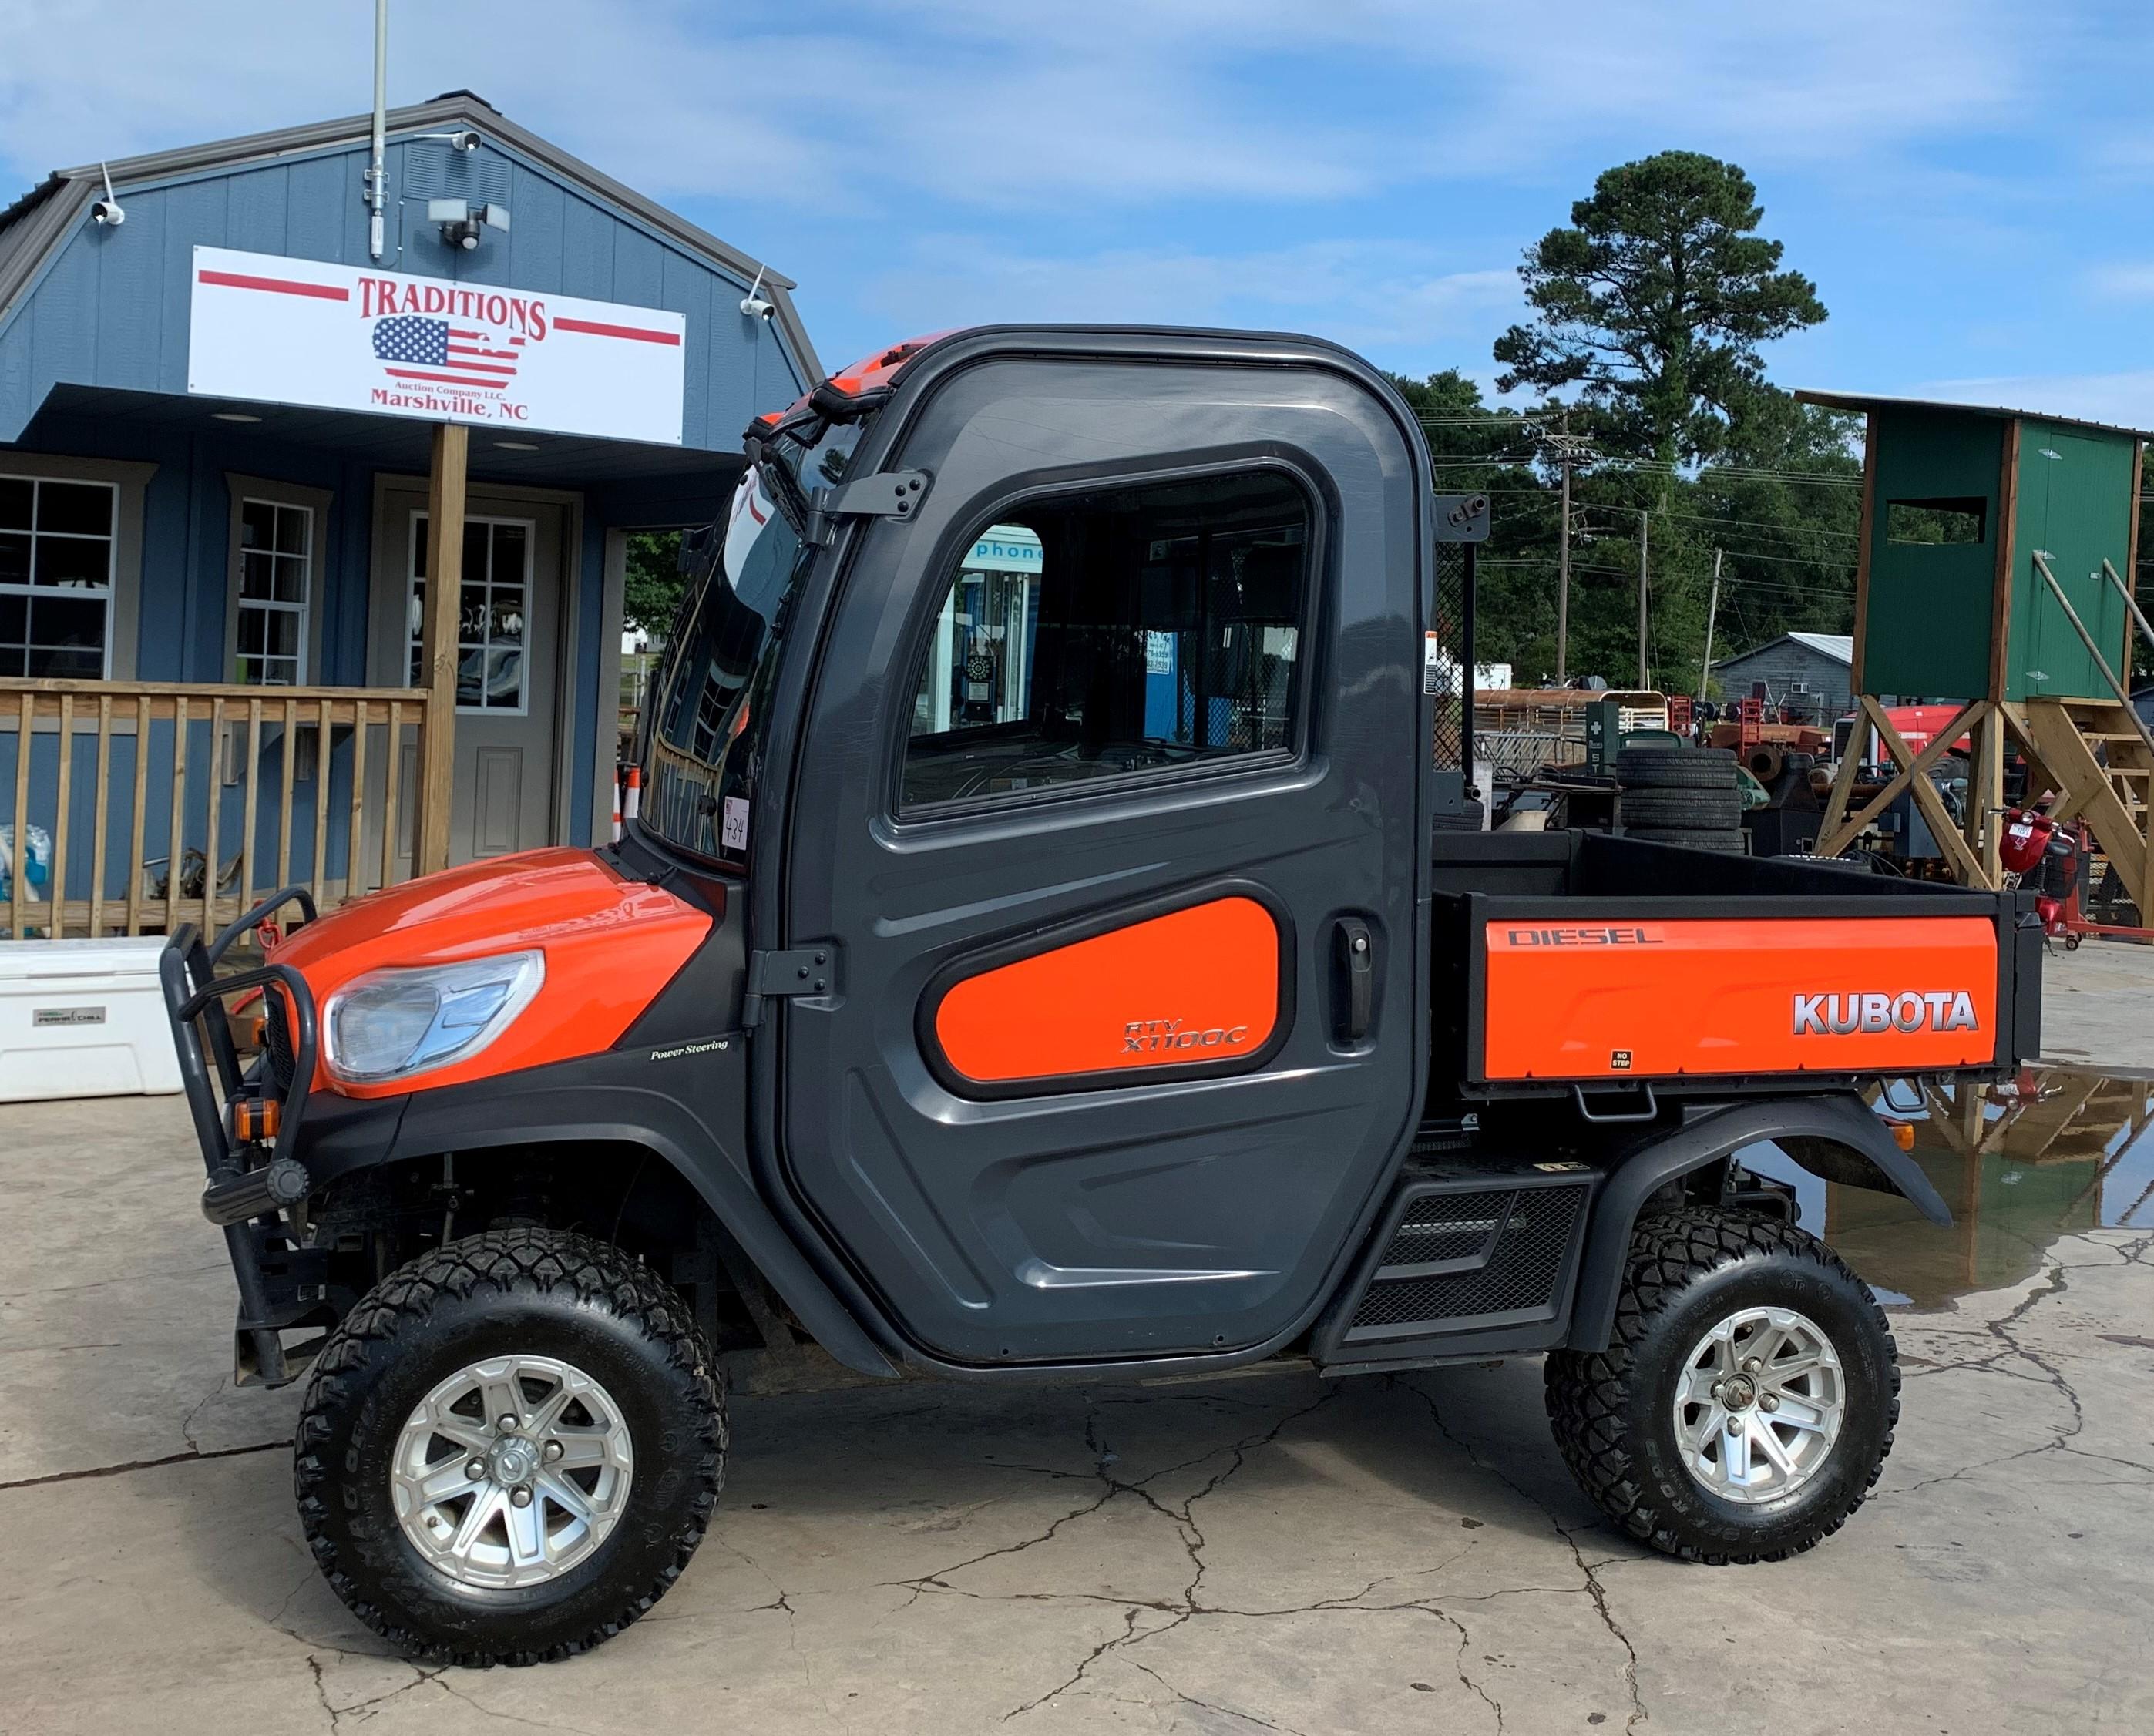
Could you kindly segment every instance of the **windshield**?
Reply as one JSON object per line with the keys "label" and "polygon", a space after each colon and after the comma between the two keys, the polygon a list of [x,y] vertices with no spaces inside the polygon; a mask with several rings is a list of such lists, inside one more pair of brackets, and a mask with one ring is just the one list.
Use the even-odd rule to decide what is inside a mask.
{"label": "windshield", "polygon": [[689,581],[642,718],[643,826],[659,838],[702,859],[744,867],[751,836],[766,732],[763,702],[775,673],[803,558],[799,508],[808,494],[840,482],[862,426],[855,422],[810,431],[812,443],[775,440],[743,473],[725,518],[683,544]]}

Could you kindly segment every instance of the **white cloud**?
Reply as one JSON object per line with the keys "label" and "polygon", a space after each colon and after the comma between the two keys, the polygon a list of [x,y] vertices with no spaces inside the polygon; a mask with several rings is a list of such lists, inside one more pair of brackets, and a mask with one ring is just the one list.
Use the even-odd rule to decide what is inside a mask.
{"label": "white cloud", "polygon": [[[401,102],[467,84],[518,119],[655,194],[882,204],[921,196],[983,206],[1030,207],[1068,196],[1125,205],[1208,197],[1276,202],[1373,196],[1411,182],[1532,170],[1580,145],[1641,151],[1677,140],[1770,159],[1846,158],[1974,121],[2034,114],[2029,99],[2073,32],[2000,0],[1959,0],[1942,27],[1936,0],[1813,0],[1801,8],[1726,4],[1726,0],[1542,0],[1525,9],[1408,0],[1092,0],[1076,7],[980,0],[914,0],[874,9],[809,0],[782,13],[656,0],[597,8],[573,0],[396,1],[392,14],[392,95]],[[370,86],[369,8],[246,0],[0,0],[0,157],[25,172],[364,108]]]}
{"label": "white cloud", "polygon": [[1073,258],[1011,253],[989,237],[944,235],[921,240],[904,262],[870,275],[860,299],[896,330],[1013,321],[1081,321],[1294,329],[1330,338],[1359,350],[1400,354],[1429,346],[1485,353],[1488,336],[1508,321],[1519,303],[1519,281],[1512,268],[1447,269],[1436,250],[1416,244],[1341,240],[1243,253],[1132,248]]}
{"label": "white cloud", "polygon": [[1904,388],[1906,396],[2073,418],[2142,430],[2154,428],[2154,368],[2101,373],[2036,374],[1941,380]]}
{"label": "white cloud", "polygon": [[2096,294],[2109,299],[2135,301],[2154,299],[2154,263],[2114,263],[2094,268],[2089,274],[2088,283]]}

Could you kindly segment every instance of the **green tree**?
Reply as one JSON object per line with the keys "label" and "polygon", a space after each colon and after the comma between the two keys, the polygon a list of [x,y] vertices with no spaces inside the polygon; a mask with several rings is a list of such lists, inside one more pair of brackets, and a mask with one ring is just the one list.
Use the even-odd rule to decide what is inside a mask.
{"label": "green tree", "polygon": [[661,641],[671,629],[683,589],[683,580],[676,567],[681,539],[678,532],[635,533],[629,536],[624,588],[624,625],[629,631],[646,635],[654,641]]}
{"label": "green tree", "polygon": [[1570,226],[1552,229],[1528,251],[1519,271],[1534,320],[1511,327],[1495,344],[1500,390],[1578,391],[1606,448],[1671,464],[1707,459],[1723,448],[1731,421],[1764,382],[1758,345],[1826,318],[1809,278],[1780,267],[1782,244],[1755,233],[1763,215],[1753,185],[1740,168],[1696,152],[1669,151],[1604,171],[1590,196],[1573,204]]}

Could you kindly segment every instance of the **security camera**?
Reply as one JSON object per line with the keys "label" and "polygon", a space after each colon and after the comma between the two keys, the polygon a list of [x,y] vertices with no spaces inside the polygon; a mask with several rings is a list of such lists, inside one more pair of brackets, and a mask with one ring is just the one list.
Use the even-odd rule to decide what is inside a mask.
{"label": "security camera", "polygon": [[772,302],[760,295],[759,291],[765,273],[763,268],[759,267],[746,295],[739,304],[740,311],[743,316],[769,320],[773,317],[774,309]]}
{"label": "security camera", "polygon": [[100,162],[100,171],[104,180],[105,197],[93,204],[92,217],[98,224],[115,228],[124,222],[125,216],[113,188],[108,167]]}
{"label": "security camera", "polygon": [[474,130],[464,130],[451,133],[449,141],[454,149],[465,152],[475,152],[479,147],[482,141],[479,134]]}

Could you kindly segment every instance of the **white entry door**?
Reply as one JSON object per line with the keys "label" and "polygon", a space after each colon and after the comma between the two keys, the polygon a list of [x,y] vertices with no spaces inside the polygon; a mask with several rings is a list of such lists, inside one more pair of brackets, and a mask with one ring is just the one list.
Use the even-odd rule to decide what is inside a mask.
{"label": "white entry door", "polygon": [[[560,727],[563,572],[565,509],[559,505],[474,493],[467,502],[458,624],[458,683],[449,852],[453,864],[556,842]],[[426,594],[427,517],[424,492],[385,488],[375,543],[371,662],[377,683],[421,685],[420,634]],[[408,746],[400,792],[398,855],[408,873],[411,835],[409,809],[416,770]]]}

